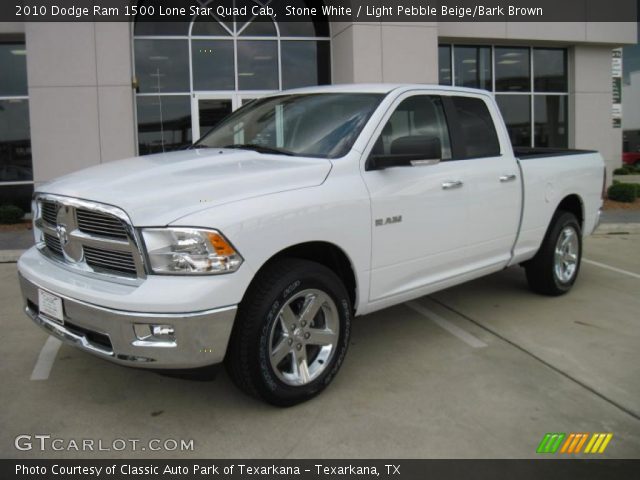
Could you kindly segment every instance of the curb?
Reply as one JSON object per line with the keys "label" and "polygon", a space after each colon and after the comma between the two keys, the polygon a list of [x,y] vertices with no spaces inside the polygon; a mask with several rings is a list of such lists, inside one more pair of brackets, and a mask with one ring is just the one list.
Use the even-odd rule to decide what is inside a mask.
{"label": "curb", "polygon": [[16,263],[18,259],[26,250],[0,250],[0,263]]}

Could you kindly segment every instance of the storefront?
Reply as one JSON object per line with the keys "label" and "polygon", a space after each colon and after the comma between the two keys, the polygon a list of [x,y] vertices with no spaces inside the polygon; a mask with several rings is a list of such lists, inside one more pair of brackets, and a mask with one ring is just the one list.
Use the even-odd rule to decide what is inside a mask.
{"label": "storefront", "polygon": [[334,23],[320,17],[304,22],[256,22],[251,16],[221,19],[206,15],[183,23],[0,23],[0,203],[16,203],[27,207],[33,186],[78,169],[138,154],[148,154],[182,147],[198,138],[226,115],[251,100],[274,91],[312,85],[361,82],[434,83],[492,90],[502,111],[514,145],[599,149],[611,170],[620,164],[623,131],[612,124],[611,52],[614,47],[636,43],[636,23],[598,24],[576,23],[565,24],[505,23]]}

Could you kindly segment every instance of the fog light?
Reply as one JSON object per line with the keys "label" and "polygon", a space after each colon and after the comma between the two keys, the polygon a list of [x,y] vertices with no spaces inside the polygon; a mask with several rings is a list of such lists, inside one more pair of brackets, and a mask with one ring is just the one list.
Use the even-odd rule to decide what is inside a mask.
{"label": "fog light", "polygon": [[138,340],[150,343],[164,343],[168,342],[175,343],[175,328],[171,325],[140,324],[134,324],[133,327],[135,335]]}

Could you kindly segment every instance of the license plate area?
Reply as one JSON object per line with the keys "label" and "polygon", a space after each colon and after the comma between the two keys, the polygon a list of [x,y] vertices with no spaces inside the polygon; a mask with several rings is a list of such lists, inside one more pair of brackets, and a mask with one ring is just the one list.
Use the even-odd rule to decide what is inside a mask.
{"label": "license plate area", "polygon": [[61,325],[64,325],[64,319],[63,302],[61,298],[42,289],[38,289],[38,299],[39,313]]}

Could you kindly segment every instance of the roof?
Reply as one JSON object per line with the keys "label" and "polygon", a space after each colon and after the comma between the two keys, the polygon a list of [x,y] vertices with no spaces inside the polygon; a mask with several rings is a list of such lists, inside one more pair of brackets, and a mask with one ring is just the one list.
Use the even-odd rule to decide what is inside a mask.
{"label": "roof", "polygon": [[286,93],[306,94],[311,93],[379,93],[387,94],[396,90],[404,91],[411,90],[423,90],[427,91],[432,90],[491,95],[489,91],[469,88],[445,86],[434,84],[403,84],[381,83],[364,83],[360,84],[356,83],[354,84],[342,84],[319,86],[309,87],[287,90],[275,93],[275,95]]}

